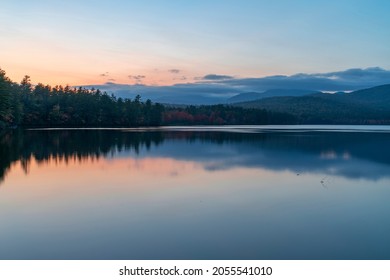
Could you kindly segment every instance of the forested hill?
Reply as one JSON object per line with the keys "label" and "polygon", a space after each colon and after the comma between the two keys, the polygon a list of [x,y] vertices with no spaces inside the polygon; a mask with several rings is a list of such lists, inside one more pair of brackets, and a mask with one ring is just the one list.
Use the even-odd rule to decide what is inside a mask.
{"label": "forested hill", "polygon": [[89,89],[57,86],[53,87],[41,84],[31,85],[28,75],[19,83],[15,83],[9,79],[4,71],[0,69],[0,128],[15,127],[122,127],[172,125],[238,125],[242,124],[253,125],[278,124],[390,124],[390,84],[348,93],[328,94],[322,93],[300,96],[284,96],[261,99],[256,101],[238,103],[227,105],[193,106],[166,106],[146,100],[144,103],[139,95],[132,99],[118,98],[96,89]]}
{"label": "forested hill", "polygon": [[53,87],[41,84],[32,85],[28,76],[24,77],[20,84],[12,81],[7,77],[5,71],[0,69],[0,128],[24,126],[22,127],[126,127],[172,125],[196,125],[248,124],[274,124],[278,123],[289,124],[296,122],[292,116],[281,113],[275,113],[260,109],[248,109],[237,107],[221,105],[205,106],[190,106],[184,107],[164,106],[157,103],[153,103],[149,100],[142,102],[139,95],[132,99],[118,98],[96,89],[77,88],[57,86]]}
{"label": "forested hill", "polygon": [[339,93],[335,94],[319,93],[311,95],[296,97],[276,97],[247,102],[233,104],[245,108],[254,108],[270,110],[276,112],[281,112],[293,115],[299,123],[334,124],[390,124],[390,84],[352,92],[348,93]]}

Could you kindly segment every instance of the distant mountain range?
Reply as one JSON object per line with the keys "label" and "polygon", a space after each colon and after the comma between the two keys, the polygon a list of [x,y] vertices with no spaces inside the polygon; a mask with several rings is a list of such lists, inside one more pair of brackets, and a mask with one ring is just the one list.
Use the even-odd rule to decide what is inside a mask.
{"label": "distant mountain range", "polygon": [[241,93],[234,96],[226,100],[226,103],[234,103],[251,101],[263,99],[271,97],[288,96],[302,96],[315,93],[319,93],[318,92],[310,90],[294,89],[272,89],[264,92],[251,92]]}
{"label": "distant mountain range", "polygon": [[254,108],[270,110],[270,111],[287,113],[295,116],[300,123],[349,123],[388,124],[390,123],[390,84],[347,93],[340,92],[336,94],[322,93],[318,93],[300,96],[282,96],[265,98],[251,101],[234,103],[233,105],[248,108]]}
{"label": "distant mountain range", "polygon": [[[133,99],[139,94],[144,101],[149,99],[153,102],[166,104],[187,105],[209,105],[225,103],[228,98],[239,93],[238,91],[230,89],[227,93],[218,86],[209,86],[205,87],[204,85],[190,85],[182,84],[171,86],[155,86],[133,85],[109,83],[102,85],[89,85],[84,87],[89,88],[97,88],[110,94],[112,94],[117,97]],[[219,94],[222,90],[224,94]],[[228,93],[228,97],[224,96]]]}
{"label": "distant mountain range", "polygon": [[333,93],[327,93],[319,91],[303,89],[270,89],[263,92],[254,91],[242,92],[236,91],[224,92],[223,94],[217,93],[223,90],[216,85],[204,87],[205,86],[200,84],[192,85],[177,85],[169,87],[162,86],[158,87],[146,86],[135,86],[112,84],[107,84],[100,90],[106,90],[118,97],[127,98],[134,98],[136,94],[140,94],[143,100],[150,99],[154,102],[157,102],[173,106],[226,104],[239,107],[265,109],[272,112],[289,114],[295,118],[294,122],[298,123],[333,124],[358,124],[390,124],[390,84],[383,85],[351,92],[341,91]]}
{"label": "distant mountain range", "polygon": [[117,97],[134,99],[138,93],[142,98],[142,100],[151,99],[151,101],[165,104],[180,105],[204,105],[227,104],[242,102],[253,101],[266,98],[285,96],[302,96],[317,93],[320,91],[300,89],[272,89],[261,92],[232,92],[224,94],[218,94],[219,88],[202,88],[201,85],[194,87],[195,86],[177,85],[169,87],[160,86],[158,87],[137,85],[135,86],[108,83],[104,85],[86,86],[89,88],[98,88],[113,94]]}
{"label": "distant mountain range", "polygon": [[196,105],[228,104],[232,103],[252,101],[264,98],[286,96],[303,96],[321,91],[330,92],[346,92],[359,90],[385,84],[390,84],[390,70],[383,69],[379,67],[370,67],[365,69],[359,68],[347,69],[343,71],[316,73],[298,73],[290,75],[276,75],[260,77],[239,77],[224,75],[212,74],[208,74],[202,77],[193,77],[193,79],[184,79],[177,83],[169,85],[148,85],[140,83],[138,84],[122,84],[109,81],[103,84],[87,85],[79,85],[82,87],[99,89],[117,97],[133,99],[136,95],[140,95],[144,101],[148,99],[154,102],[167,104]]}

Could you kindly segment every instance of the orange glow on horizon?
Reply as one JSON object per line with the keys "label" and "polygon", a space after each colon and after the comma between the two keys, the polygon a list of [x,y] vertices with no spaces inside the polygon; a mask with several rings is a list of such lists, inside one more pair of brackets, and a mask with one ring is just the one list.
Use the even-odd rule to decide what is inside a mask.
{"label": "orange glow on horizon", "polygon": [[[62,85],[76,86],[103,85],[109,82],[117,84],[133,85],[140,84],[148,86],[168,86],[176,84],[195,83],[198,78],[212,73],[228,75],[232,75],[225,67],[216,65],[212,70],[209,67],[195,61],[179,66],[174,67],[171,63],[163,61],[156,62],[156,68],[148,64],[148,60],[144,61],[142,57],[138,58],[127,58],[128,62],[124,61],[118,62],[118,60],[108,61],[110,57],[106,58],[97,58],[95,54],[67,52],[62,56],[53,51],[44,52],[41,46],[30,46],[31,52],[27,53],[20,47],[15,47],[12,54],[3,58],[0,65],[0,68],[6,71],[8,77],[13,81],[19,83],[25,75],[30,76],[32,84],[36,84],[40,83],[51,86]],[[232,76],[238,77],[263,77],[269,75],[277,74],[276,71],[266,72],[261,72],[257,69],[241,69],[240,73],[236,73]]]}
{"label": "orange glow on horizon", "polygon": [[134,75],[132,76],[145,76],[142,79],[128,78],[133,75],[117,74],[93,73],[94,74],[76,73],[72,73],[65,71],[53,71],[42,69],[28,68],[18,69],[20,68],[14,69],[5,65],[0,67],[5,71],[7,76],[13,81],[19,84],[25,75],[30,76],[32,84],[36,84],[41,83],[45,85],[49,85],[53,87],[59,85],[64,86],[68,85],[73,86],[102,85],[109,83],[135,85],[139,84],[149,86],[168,86],[176,84],[194,82],[194,79],[182,76],[177,77],[173,77],[169,72],[167,73],[153,71],[145,72],[145,74]]}
{"label": "orange glow on horizon", "polygon": [[[106,51],[101,50],[93,52],[85,48],[75,50],[73,46],[58,44],[49,45],[44,44],[40,41],[32,40],[25,45],[18,45],[11,42],[5,42],[5,46],[3,46],[6,50],[2,59],[0,66],[14,82],[20,82],[26,74],[30,76],[33,84],[43,83],[51,86],[60,85],[80,86],[81,85],[98,85],[110,82],[121,84],[131,84],[157,85],[161,86],[193,81],[195,76],[202,75],[193,66],[177,69],[170,62],[157,58],[152,61],[141,51],[128,54],[114,54],[108,50]],[[174,69],[179,71],[172,71]]]}

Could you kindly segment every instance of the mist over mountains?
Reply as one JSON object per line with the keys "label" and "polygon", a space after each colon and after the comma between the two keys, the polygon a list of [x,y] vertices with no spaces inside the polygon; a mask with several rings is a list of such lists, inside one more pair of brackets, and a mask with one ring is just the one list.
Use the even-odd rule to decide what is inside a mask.
{"label": "mist over mountains", "polygon": [[139,94],[143,100],[150,99],[154,102],[172,104],[195,105],[206,105],[231,103],[249,101],[271,97],[290,96],[302,96],[318,92],[336,92],[353,91],[390,83],[390,71],[377,67],[372,67],[363,69],[358,68],[350,69],[344,71],[308,74],[302,73],[289,76],[281,75],[270,76],[258,78],[239,78],[232,76],[225,75],[209,74],[199,78],[196,82],[176,84],[168,86],[153,86],[138,84],[133,85],[127,84],[119,84],[108,82],[102,85],[84,85],[88,88],[98,88],[118,97],[127,98],[133,98]]}
{"label": "mist over mountains", "polygon": [[272,97],[289,96],[302,96],[316,93],[320,93],[315,91],[311,90],[287,89],[272,89],[264,92],[258,93],[260,92],[255,92],[241,93],[232,97],[227,100],[227,103],[236,103],[250,101],[259,100]]}

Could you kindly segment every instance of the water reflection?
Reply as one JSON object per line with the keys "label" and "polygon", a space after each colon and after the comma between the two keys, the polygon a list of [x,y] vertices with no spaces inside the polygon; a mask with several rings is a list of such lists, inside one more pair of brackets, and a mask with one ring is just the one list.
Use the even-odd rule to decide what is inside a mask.
{"label": "water reflection", "polygon": [[390,194],[390,162],[389,133],[349,131],[266,131],[255,128],[231,128],[227,131],[182,128],[173,130],[163,129],[155,131],[113,130],[67,130],[13,131],[0,137],[0,225],[0,259],[390,259],[390,223],[387,218],[390,208],[388,201]]}
{"label": "water reflection", "polygon": [[201,162],[204,168],[211,171],[232,168],[240,166],[249,167],[258,167],[274,170],[289,170],[298,174],[306,172],[317,172],[354,178],[362,178],[375,180],[390,176],[390,149],[388,145],[390,138],[390,134],[386,133],[314,132],[290,132],[280,131],[276,133],[244,133],[205,131],[142,131],[102,130],[41,130],[36,131],[12,131],[0,137],[0,180],[3,180],[11,165],[16,162],[20,162],[27,174],[32,159],[38,163],[80,161],[97,160],[101,158],[124,157],[131,155],[154,157],[164,157]]}

